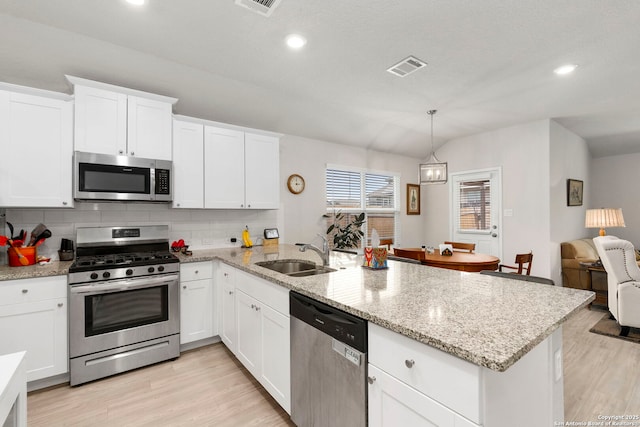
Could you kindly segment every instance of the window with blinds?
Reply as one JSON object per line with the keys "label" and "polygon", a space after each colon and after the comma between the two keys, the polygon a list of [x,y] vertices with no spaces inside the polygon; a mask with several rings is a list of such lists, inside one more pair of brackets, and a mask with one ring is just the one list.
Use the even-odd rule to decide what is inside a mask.
{"label": "window with blinds", "polygon": [[370,244],[371,233],[374,228],[381,239],[394,239],[397,232],[398,197],[398,177],[391,175],[362,171],[332,168],[326,168],[326,177],[327,228],[333,223],[334,215],[339,211],[346,215],[341,222],[352,221],[355,216],[362,212],[366,212],[366,221],[362,228],[366,238],[366,245]]}
{"label": "window with blinds", "polygon": [[486,180],[466,181],[460,183],[458,188],[459,194],[459,204],[458,230],[465,231],[480,231],[489,232],[491,223],[491,199],[490,197],[491,183],[489,179]]}

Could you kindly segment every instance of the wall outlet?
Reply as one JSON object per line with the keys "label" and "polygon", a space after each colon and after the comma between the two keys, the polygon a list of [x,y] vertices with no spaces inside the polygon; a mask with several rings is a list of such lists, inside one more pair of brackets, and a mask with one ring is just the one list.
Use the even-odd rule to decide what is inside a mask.
{"label": "wall outlet", "polygon": [[235,243],[237,242],[237,238],[233,237],[231,237],[230,240],[231,243]]}

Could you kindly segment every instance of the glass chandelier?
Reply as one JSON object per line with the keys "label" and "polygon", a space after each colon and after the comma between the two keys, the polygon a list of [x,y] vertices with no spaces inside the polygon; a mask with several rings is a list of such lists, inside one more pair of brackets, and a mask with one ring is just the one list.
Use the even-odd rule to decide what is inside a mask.
{"label": "glass chandelier", "polygon": [[435,155],[433,148],[433,117],[438,110],[430,110],[426,113],[431,116],[431,154],[428,162],[420,165],[420,184],[445,184],[448,178],[447,167],[447,162],[441,162]]}

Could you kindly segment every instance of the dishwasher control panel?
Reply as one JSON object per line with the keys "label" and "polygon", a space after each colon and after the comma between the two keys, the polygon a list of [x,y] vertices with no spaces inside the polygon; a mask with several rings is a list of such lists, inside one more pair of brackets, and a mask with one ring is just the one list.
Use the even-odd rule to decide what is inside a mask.
{"label": "dishwasher control panel", "polygon": [[366,352],[367,340],[367,322],[363,319],[357,317],[338,309],[292,291],[290,293],[290,314],[315,328],[361,352]]}

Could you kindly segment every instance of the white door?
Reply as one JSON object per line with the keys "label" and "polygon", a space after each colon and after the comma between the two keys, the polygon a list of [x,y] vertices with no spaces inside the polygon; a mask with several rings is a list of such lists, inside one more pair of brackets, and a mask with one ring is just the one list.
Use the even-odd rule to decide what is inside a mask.
{"label": "white door", "polygon": [[128,96],[127,118],[128,122],[127,143],[128,155],[144,158],[166,160],[172,160],[172,107],[170,103],[132,96]]}
{"label": "white door", "polygon": [[260,381],[267,390],[286,411],[290,414],[290,318],[274,310],[266,304],[260,304],[260,311],[262,315],[262,370]]}
{"label": "white door", "polygon": [[237,338],[236,329],[235,288],[233,282],[233,275],[229,267],[221,267],[221,271],[218,277],[220,277],[220,290],[221,294],[220,303],[221,307],[220,314],[220,336],[222,341],[232,353],[236,354],[236,344]]}
{"label": "white door", "polygon": [[451,241],[475,243],[477,253],[489,254],[501,258],[502,253],[501,219],[501,168],[455,173],[451,174],[450,198],[452,205],[450,211],[452,216],[450,221],[451,227]]}
{"label": "white door", "polygon": [[180,302],[181,308],[181,328],[180,343],[184,344],[213,336],[213,307],[212,303],[213,299],[212,293],[213,287],[211,279],[204,279],[200,280],[181,282],[182,289]]}
{"label": "white door", "polygon": [[259,377],[262,369],[261,364],[262,333],[261,326],[261,304],[256,300],[243,292],[236,289],[236,305],[237,327],[237,351],[236,355],[240,361],[255,377]]}
{"label": "white door", "polygon": [[127,131],[127,95],[99,89],[76,85],[74,89],[75,103],[75,150],[95,153],[115,155],[126,155]]}

